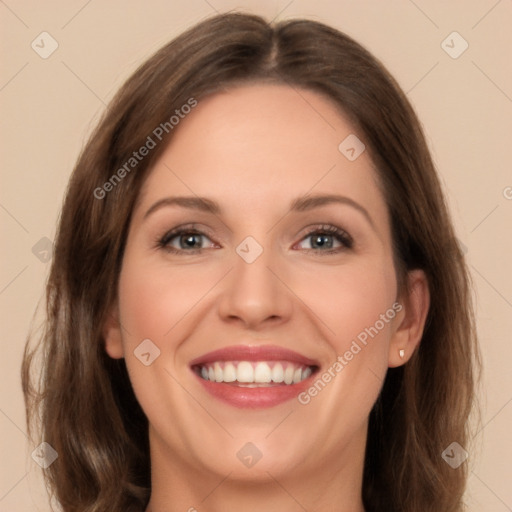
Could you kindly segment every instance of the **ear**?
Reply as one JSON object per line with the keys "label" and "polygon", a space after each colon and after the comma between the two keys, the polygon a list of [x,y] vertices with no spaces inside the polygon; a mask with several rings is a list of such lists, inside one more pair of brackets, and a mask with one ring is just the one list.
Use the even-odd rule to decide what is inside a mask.
{"label": "ear", "polygon": [[119,319],[119,312],[116,304],[109,312],[108,312],[103,326],[102,333],[105,345],[105,350],[110,357],[115,359],[124,358],[124,351],[121,333],[121,327]]}
{"label": "ear", "polygon": [[[395,367],[400,366],[409,360],[421,341],[430,304],[430,294],[427,279],[425,273],[421,270],[415,270],[409,272],[407,276],[407,284],[404,295],[399,302],[402,308],[395,318],[395,326],[390,345],[388,360],[388,367]],[[403,357],[399,356],[402,350]]]}

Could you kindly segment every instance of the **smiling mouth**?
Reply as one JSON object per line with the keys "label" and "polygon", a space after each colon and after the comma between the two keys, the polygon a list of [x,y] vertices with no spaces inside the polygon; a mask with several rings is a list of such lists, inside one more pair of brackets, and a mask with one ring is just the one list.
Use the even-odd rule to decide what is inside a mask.
{"label": "smiling mouth", "polygon": [[314,365],[307,365],[284,360],[280,361],[245,361],[217,361],[201,364],[197,364],[192,367],[196,374],[204,380],[214,383],[221,383],[239,387],[257,388],[264,387],[289,386],[299,383],[308,378],[317,371],[318,367]]}
{"label": "smiling mouth", "polygon": [[207,393],[225,403],[238,408],[258,408],[273,407],[293,399],[309,384],[315,373],[319,371],[320,366],[318,361],[307,357],[299,353],[277,345],[259,345],[239,344],[218,349],[198,357],[189,363],[191,370]]}

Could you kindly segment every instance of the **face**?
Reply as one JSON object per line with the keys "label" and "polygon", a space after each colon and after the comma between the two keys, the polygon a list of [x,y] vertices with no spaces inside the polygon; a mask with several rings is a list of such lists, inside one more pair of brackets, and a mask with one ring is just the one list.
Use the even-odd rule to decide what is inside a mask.
{"label": "face", "polygon": [[[157,453],[182,469],[246,479],[309,475],[342,470],[343,465],[363,457],[368,417],[380,390],[388,367],[405,362],[398,355],[400,348],[411,349],[414,339],[406,329],[406,309],[398,294],[391,244],[390,218],[367,150],[359,154],[339,144],[348,136],[364,139],[327,99],[315,92],[262,84],[236,88],[202,100],[178,126],[173,138],[147,177],[132,217],[112,321],[105,327],[106,351],[113,357],[124,357],[137,398],[149,420],[152,456]],[[249,461],[261,454],[261,458],[253,467]]]}

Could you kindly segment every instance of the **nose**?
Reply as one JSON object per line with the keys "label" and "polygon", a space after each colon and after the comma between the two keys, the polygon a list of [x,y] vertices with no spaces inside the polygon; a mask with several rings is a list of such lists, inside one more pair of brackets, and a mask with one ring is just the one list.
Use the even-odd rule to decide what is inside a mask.
{"label": "nose", "polygon": [[280,268],[270,250],[265,250],[256,260],[251,263],[236,255],[233,268],[223,283],[223,287],[218,304],[218,312],[223,321],[239,325],[245,328],[259,331],[270,325],[276,326],[286,322],[290,319],[293,307],[293,296],[285,284],[282,275],[285,269]]}

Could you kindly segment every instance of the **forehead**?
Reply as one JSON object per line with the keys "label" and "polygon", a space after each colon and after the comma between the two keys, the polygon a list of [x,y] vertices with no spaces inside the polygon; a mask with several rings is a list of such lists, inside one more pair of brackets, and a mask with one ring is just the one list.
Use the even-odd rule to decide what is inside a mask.
{"label": "forehead", "polygon": [[146,204],[157,200],[166,194],[178,194],[212,196],[221,204],[265,211],[308,193],[342,193],[374,209],[377,217],[385,212],[384,200],[377,184],[377,175],[368,153],[364,150],[356,160],[349,159],[339,145],[345,140],[358,143],[356,137],[364,143],[364,134],[359,134],[331,100],[313,91],[272,84],[255,84],[237,87],[201,100],[195,108],[181,120],[170,142],[156,163],[144,185],[139,203]]}

